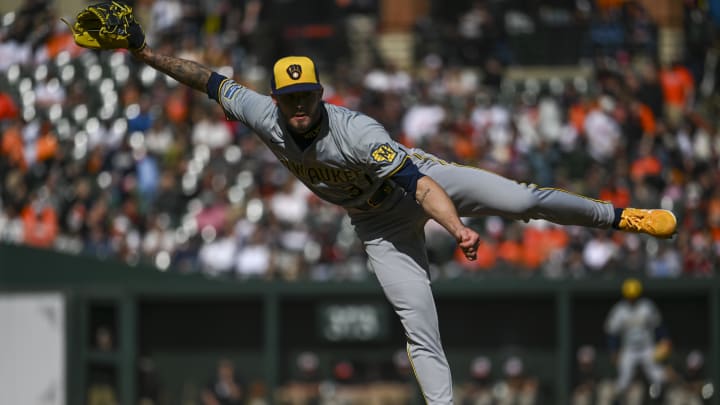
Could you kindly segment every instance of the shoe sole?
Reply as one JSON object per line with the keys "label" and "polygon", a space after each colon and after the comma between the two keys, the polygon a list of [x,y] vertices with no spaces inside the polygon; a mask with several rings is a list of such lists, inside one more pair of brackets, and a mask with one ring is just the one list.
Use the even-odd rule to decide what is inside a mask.
{"label": "shoe sole", "polygon": [[658,236],[658,238],[665,239],[674,239],[678,232],[677,227],[677,219],[675,215],[672,211],[668,210],[666,210],[667,212],[671,214],[675,223],[675,228],[673,232],[673,233],[668,236]]}

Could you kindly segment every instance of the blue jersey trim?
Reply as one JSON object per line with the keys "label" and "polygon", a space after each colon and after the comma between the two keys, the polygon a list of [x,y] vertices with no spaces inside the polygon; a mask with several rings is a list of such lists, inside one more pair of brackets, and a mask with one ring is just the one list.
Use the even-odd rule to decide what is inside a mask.
{"label": "blue jersey trim", "polygon": [[416,165],[409,159],[407,159],[400,169],[391,176],[391,179],[404,188],[411,196],[415,197],[417,186],[417,182],[420,178],[426,176],[421,173]]}
{"label": "blue jersey trim", "polygon": [[219,102],[219,92],[222,82],[228,78],[215,72],[212,72],[210,77],[206,85],[206,90],[209,98]]}

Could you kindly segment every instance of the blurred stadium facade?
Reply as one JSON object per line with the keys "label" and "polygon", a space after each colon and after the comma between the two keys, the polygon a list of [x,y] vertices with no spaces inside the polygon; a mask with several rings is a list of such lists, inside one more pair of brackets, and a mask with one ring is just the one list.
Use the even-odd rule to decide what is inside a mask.
{"label": "blurred stadium facade", "polygon": [[[56,397],[52,403],[91,403],[92,396],[109,389],[120,403],[198,403],[204,386],[211,380],[217,360],[231,359],[247,384],[261,385],[270,403],[282,403],[280,392],[298,381],[305,381],[298,360],[304,352],[317,356],[317,380],[326,384],[325,401],[356,399],[356,403],[421,403],[416,401],[385,402],[370,394],[375,386],[402,381],[410,392],[414,386],[413,380],[398,380],[391,359],[404,349],[404,333],[374,282],[276,282],[253,280],[240,283],[193,275],[162,273],[145,266],[129,267],[123,264],[23,247],[0,246],[2,294],[0,298],[0,319],[13,327],[3,330],[1,353],[12,361],[2,366],[14,370],[1,384],[10,398],[39,401],[52,388],[67,395],[68,402]],[[522,359],[523,375],[539,384],[535,404],[569,403],[579,374],[576,356],[581,347],[592,347],[597,354],[596,369],[598,383],[614,376],[603,332],[604,319],[613,303],[619,299],[621,280],[537,280],[510,279],[442,280],[434,283],[444,343],[453,369],[459,404],[475,377],[474,364],[481,357],[492,364],[487,376],[499,387],[507,376],[508,359]],[[703,378],[707,387],[717,387],[718,343],[720,339],[720,286],[715,279],[645,280],[645,294],[657,302],[674,343],[668,366],[683,374],[690,353],[703,353],[705,362]],[[48,322],[47,318],[36,327],[26,325],[18,314],[42,315],[50,312],[52,297],[56,299],[56,322],[64,325],[64,332],[28,339]],[[335,368],[346,361],[354,366],[352,378],[341,377]],[[706,403],[717,403],[717,395],[710,389]],[[38,352],[34,345],[56,347],[55,354],[47,349]],[[27,373],[36,368],[46,371],[40,376]],[[8,307],[13,300],[27,304]]]}
{"label": "blurred stadium facade", "polygon": [[[561,187],[625,205],[672,208],[680,222],[680,235],[671,241],[554,226],[537,220],[527,224],[488,218],[472,222],[486,235],[479,263],[464,262],[443,230],[429,224],[427,234],[444,340],[461,394],[473,360],[487,355],[493,362],[493,378],[504,379],[503,361],[521,357],[525,371],[540,380],[539,403],[568,403],[575,380],[575,352],[582,344],[596,347],[602,374],[612,375],[601,325],[624,277],[640,277],[665,316],[675,345],[673,360],[681,369],[685,356],[696,349],[705,355],[707,377],[719,387],[720,347],[720,135],[718,128],[718,2],[661,0],[485,1],[356,0],[208,2],[158,0],[134,3],[154,47],[205,63],[260,91],[267,92],[267,68],[276,56],[305,53],[318,59],[328,102],[343,104],[375,116],[397,138],[454,161],[476,165],[524,181]],[[54,404],[86,403],[107,394],[128,405],[140,397],[158,404],[198,403],[219,358],[232,358],[252,391],[274,403],[276,389],[298,378],[295,360],[303,351],[317,354],[323,379],[337,379],[336,366],[346,360],[355,366],[354,386],[387,379],[393,354],[404,346],[401,329],[365,266],[364,257],[342,211],[316,200],[271,159],[246,127],[224,121],[220,108],[119,52],[98,53],[75,48],[58,16],[72,17],[83,2],[29,1],[3,4],[0,37],[0,285],[0,313],[16,333],[2,327],[5,356],[43,343],[23,339],[15,307],[33,311],[33,301],[52,319],[63,319],[51,356],[65,388],[14,386],[19,399],[38,394]],[[88,394],[91,386],[111,387],[111,393]],[[46,330],[40,319],[28,331]]]}

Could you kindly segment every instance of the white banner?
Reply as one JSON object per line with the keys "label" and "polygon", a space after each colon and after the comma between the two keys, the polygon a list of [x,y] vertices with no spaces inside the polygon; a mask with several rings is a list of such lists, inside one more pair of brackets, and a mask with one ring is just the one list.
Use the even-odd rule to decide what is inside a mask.
{"label": "white banner", "polygon": [[61,293],[0,293],[0,395],[2,404],[53,405],[66,405],[65,375],[66,371],[65,346],[65,300]]}

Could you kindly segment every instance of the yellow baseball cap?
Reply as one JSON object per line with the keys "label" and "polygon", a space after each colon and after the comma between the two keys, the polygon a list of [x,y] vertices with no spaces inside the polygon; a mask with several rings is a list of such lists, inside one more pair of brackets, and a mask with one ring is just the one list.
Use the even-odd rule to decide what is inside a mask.
{"label": "yellow baseball cap", "polygon": [[322,88],[319,80],[319,76],[315,64],[309,57],[303,56],[289,56],[279,59],[274,65],[271,80],[271,91],[273,95],[285,94],[294,92],[318,90]]}
{"label": "yellow baseball cap", "polygon": [[629,278],[624,281],[622,285],[622,293],[625,298],[630,299],[634,299],[638,297],[642,294],[642,285],[640,281],[633,278]]}

